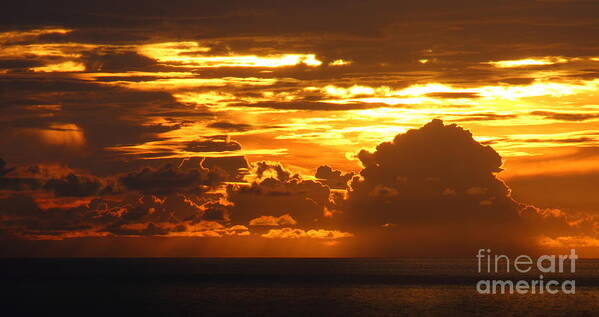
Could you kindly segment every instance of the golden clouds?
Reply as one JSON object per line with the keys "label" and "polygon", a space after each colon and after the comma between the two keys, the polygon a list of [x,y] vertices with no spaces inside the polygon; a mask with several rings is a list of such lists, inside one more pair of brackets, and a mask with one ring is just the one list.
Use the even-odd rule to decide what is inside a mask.
{"label": "golden clouds", "polygon": [[332,240],[352,237],[354,236],[352,233],[335,230],[315,229],[306,230],[286,227],[281,229],[271,229],[266,233],[261,236],[269,239],[296,239],[300,238],[323,239],[327,239]]}
{"label": "golden clouds", "polygon": [[540,66],[546,66],[558,64],[562,64],[574,62],[595,61],[599,61],[599,58],[593,57],[574,57],[552,56],[547,56],[545,57],[534,57],[522,59],[514,60],[510,60],[492,61],[484,63],[488,64],[498,68],[515,68],[519,67]]}
{"label": "golden clouds", "polygon": [[73,31],[69,29],[57,28],[45,28],[43,29],[35,29],[24,31],[16,31],[0,32],[0,43],[7,43],[21,41],[30,40],[35,38],[41,35],[50,34],[65,34]]}
{"label": "golden clouds", "polygon": [[[464,123],[478,132],[478,140],[494,143],[504,155],[530,155],[535,148],[594,144],[593,128],[585,128],[586,135],[562,135],[576,130],[561,131],[559,136],[549,136],[546,131],[517,131],[509,133],[499,132],[499,127],[524,127],[574,123],[576,118],[589,124],[596,121],[598,81],[588,69],[598,58],[586,56],[574,57],[556,54],[532,54],[525,58],[473,62],[463,69],[465,77],[450,75],[445,67],[449,57],[460,52],[420,52],[420,60],[411,59],[412,65],[428,71],[403,71],[386,62],[370,70],[364,67],[364,56],[340,52],[321,52],[316,45],[279,45],[266,39],[254,42],[243,39],[230,40],[222,38],[201,41],[183,40],[175,41],[98,44],[80,43],[75,40],[41,40],[43,36],[65,36],[73,34],[72,30],[54,28],[18,32],[4,32],[0,37],[6,44],[0,50],[0,57],[8,59],[31,59],[9,63],[27,65],[16,69],[0,69],[3,75],[35,71],[37,76],[63,76],[97,84],[139,91],[168,93],[179,103],[235,121],[248,122],[269,122],[244,131],[227,131],[233,135],[255,135],[264,140],[320,145],[331,151],[351,152],[354,146],[371,147],[379,140],[435,118]],[[161,157],[199,156],[181,148],[177,143],[188,141],[186,135],[207,131],[218,133],[202,124],[186,122],[175,129],[177,119],[153,114],[144,124],[166,123],[176,131],[157,135],[162,140],[152,140],[144,144],[115,145],[107,147],[128,155],[145,155]],[[274,150],[252,145],[245,153],[272,156],[288,153],[289,146],[281,145]],[[482,77],[469,77],[471,70],[488,72]],[[157,155],[165,149],[175,149],[175,154]],[[537,111],[557,113],[553,115],[532,114]],[[540,67],[560,64],[558,69]]]}
{"label": "golden clouds", "polygon": [[452,104],[477,105],[491,100],[496,102],[497,100],[512,101],[523,98],[549,96],[556,97],[595,91],[599,86],[599,79],[573,82],[547,81],[540,81],[525,85],[494,85],[474,87],[457,87],[440,83],[417,84],[401,89],[394,89],[388,86],[375,87],[355,85],[347,88],[329,85],[322,88],[323,93],[340,99],[326,100],[330,102],[343,103],[351,102],[384,103],[389,105],[406,104]]}
{"label": "golden clouds", "polygon": [[[164,236],[169,237],[205,237],[220,238],[226,236],[246,236],[251,235],[247,227],[242,225],[235,225],[227,227],[217,222],[211,221],[202,221],[195,224],[185,224],[183,230],[174,231],[170,231]],[[147,227],[147,224],[143,224]]]}
{"label": "golden clouds", "polygon": [[263,56],[251,55],[213,55],[209,54],[211,50],[209,47],[202,47],[196,42],[169,42],[143,45],[138,50],[139,53],[154,59],[162,63],[169,63],[174,66],[208,68],[229,67],[277,67],[292,66],[302,64],[309,66],[319,66],[323,63],[316,58],[315,54],[275,54]]}
{"label": "golden clouds", "polygon": [[568,59],[561,57],[547,57],[543,58],[532,58],[516,60],[492,61],[487,63],[499,68],[507,68],[518,67],[531,66],[548,65],[552,65],[558,63],[563,63],[568,61]]}
{"label": "golden clouds", "polygon": [[196,42],[167,42],[163,43],[158,43],[142,45],[137,50],[139,54],[155,59],[160,62],[179,62],[185,64],[185,62],[189,61],[186,55],[202,53],[206,53],[210,51],[210,47],[202,47]]}
{"label": "golden clouds", "polygon": [[297,223],[293,217],[288,214],[283,215],[278,217],[270,216],[262,216],[250,220],[249,223],[250,226],[283,226],[296,225]]}
{"label": "golden clouds", "polygon": [[80,72],[85,70],[85,66],[83,64],[71,61],[65,62],[43,66],[30,68],[32,71],[37,72]]}
{"label": "golden clouds", "polygon": [[5,58],[36,57],[74,58],[80,58],[82,51],[94,49],[98,47],[97,45],[72,43],[59,44],[55,43],[48,43],[46,44],[20,44],[8,45],[0,47],[0,57]]}
{"label": "golden clouds", "polygon": [[352,63],[351,61],[347,61],[342,59],[338,59],[333,61],[328,64],[330,66],[343,66],[348,65]]}

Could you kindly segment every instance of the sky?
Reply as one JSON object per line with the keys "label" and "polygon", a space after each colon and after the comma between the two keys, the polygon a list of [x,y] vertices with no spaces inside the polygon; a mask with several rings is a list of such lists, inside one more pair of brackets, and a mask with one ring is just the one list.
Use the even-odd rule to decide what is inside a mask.
{"label": "sky", "polygon": [[0,13],[0,248],[5,256],[456,256],[474,254],[479,247],[516,253],[556,252],[574,248],[583,256],[599,256],[599,16],[599,2],[558,0],[530,1],[147,1],[59,1],[51,3],[19,1]]}

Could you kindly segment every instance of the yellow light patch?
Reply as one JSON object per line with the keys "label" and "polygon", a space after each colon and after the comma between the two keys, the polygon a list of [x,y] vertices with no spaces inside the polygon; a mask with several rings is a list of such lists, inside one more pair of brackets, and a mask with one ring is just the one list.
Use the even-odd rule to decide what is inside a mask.
{"label": "yellow light patch", "polygon": [[352,63],[351,61],[347,61],[342,59],[338,59],[333,61],[328,64],[330,66],[341,66],[348,65]]}
{"label": "yellow light patch", "polygon": [[543,58],[531,58],[516,60],[492,61],[487,63],[496,67],[501,68],[508,68],[529,66],[552,65],[557,63],[561,63],[568,62],[569,59],[562,57],[545,57]]}
{"label": "yellow light patch", "polygon": [[52,64],[40,67],[34,67],[29,69],[35,72],[78,72],[85,71],[85,66],[81,63],[71,61],[67,61],[62,63]]}
{"label": "yellow light patch", "polygon": [[210,48],[201,46],[195,42],[170,42],[166,43],[149,44],[141,46],[138,50],[139,53],[163,63],[172,63],[176,66],[208,68],[215,67],[275,67],[292,66],[302,64],[309,66],[318,66],[323,63],[316,58],[315,54],[276,54],[264,56],[250,55],[233,55],[235,54],[220,56],[208,55]]}
{"label": "yellow light patch", "polygon": [[36,29],[24,31],[16,31],[0,32],[0,43],[3,43],[15,41],[21,41],[26,39],[35,37],[46,34],[51,34],[55,33],[60,34],[65,34],[71,32],[71,29],[55,28],[48,28],[46,29]]}
{"label": "yellow light patch", "polygon": [[55,145],[66,146],[80,146],[85,143],[85,139],[84,135],[83,130],[74,124],[52,124],[48,129],[38,130],[36,131],[46,143]]}
{"label": "yellow light patch", "polygon": [[68,44],[37,44],[15,45],[0,46],[0,57],[7,58],[18,58],[31,56],[44,57],[81,58],[81,51],[90,50],[98,47],[97,45],[86,44],[66,43]]}

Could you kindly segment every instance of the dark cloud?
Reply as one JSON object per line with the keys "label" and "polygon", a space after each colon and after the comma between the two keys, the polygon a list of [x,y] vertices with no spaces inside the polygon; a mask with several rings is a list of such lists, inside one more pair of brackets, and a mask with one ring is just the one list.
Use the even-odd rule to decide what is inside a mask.
{"label": "dark cloud", "polygon": [[209,157],[205,158],[201,161],[202,166],[212,170],[215,169],[220,169],[226,172],[228,176],[227,181],[242,181],[243,177],[248,173],[249,164],[244,156],[235,156],[231,157]]}
{"label": "dark cloud", "polygon": [[0,69],[9,69],[24,70],[31,67],[41,66],[42,64],[40,62],[28,59],[0,59]]}
{"label": "dark cloud", "polygon": [[[89,71],[95,72],[99,71],[106,72],[123,72],[135,70],[148,72],[169,70],[167,68],[158,66],[155,60],[140,55],[134,52],[106,52],[95,50],[96,51],[87,52],[83,55],[82,60]],[[123,80],[122,76],[119,80]]]}
{"label": "dark cloud", "polygon": [[237,142],[229,140],[226,136],[214,136],[210,137],[206,137],[206,140],[196,141],[192,141],[185,143],[185,150],[192,152],[215,152],[232,151],[236,151],[241,150],[241,145]]}
{"label": "dark cloud", "polygon": [[147,36],[140,34],[134,30],[120,29],[109,29],[105,28],[91,29],[84,29],[76,30],[66,33],[50,33],[42,34],[37,37],[37,40],[44,42],[59,43],[79,43],[102,44],[127,43],[138,42],[142,42],[148,39]]}
{"label": "dark cloud", "polygon": [[353,178],[355,174],[352,172],[346,173],[342,173],[344,172],[337,170],[333,170],[330,166],[324,165],[317,168],[315,175],[315,177],[325,184],[331,188],[338,189],[347,189],[349,180]]}
{"label": "dark cloud", "polygon": [[97,195],[109,194],[113,193],[113,187],[109,185],[105,185],[98,179],[92,177],[80,176],[71,173],[62,178],[48,180],[44,186],[45,189],[53,191],[57,197],[81,197]]}
{"label": "dark cloud", "polygon": [[[494,175],[501,171],[501,158],[491,147],[482,145],[474,140],[470,132],[455,125],[445,125],[439,120],[434,120],[421,128],[396,136],[393,141],[379,144],[374,152],[361,151],[357,156],[364,167],[359,176],[354,178],[341,216],[350,227],[359,227],[380,239],[395,239],[395,245],[375,252],[416,252],[455,252],[463,254],[484,246],[493,248],[513,250],[532,248],[535,244],[539,234],[556,234],[550,230],[573,233],[563,216],[551,217],[539,210],[517,202],[511,197],[509,188]],[[411,247],[409,243],[416,243],[420,251]],[[380,227],[378,232],[372,228]],[[551,226],[545,224],[551,222]]]}
{"label": "dark cloud", "polygon": [[251,130],[252,126],[248,124],[238,123],[234,123],[226,121],[218,121],[220,122],[215,122],[208,125],[208,127],[219,129],[225,131],[241,132]]}
{"label": "dark cloud", "polygon": [[562,112],[540,111],[534,111],[530,113],[532,115],[541,116],[547,119],[559,120],[564,121],[582,121],[594,119],[599,118],[599,114],[591,113],[566,113]]}
{"label": "dark cloud", "polygon": [[228,207],[224,205],[219,202],[209,202],[204,205],[205,209],[204,208],[202,218],[206,220],[219,221],[226,221],[230,220],[230,217]]}
{"label": "dark cloud", "polygon": [[512,114],[504,114],[506,115],[491,113],[473,113],[475,114],[459,115],[457,116],[463,116],[464,118],[456,120],[456,121],[460,122],[471,121],[479,121],[500,120],[517,118],[519,116]]}
{"label": "dark cloud", "polygon": [[[257,178],[261,179],[266,177],[270,177],[285,182],[291,179],[299,179],[300,176],[287,169],[280,163],[274,162],[260,161],[262,162],[256,162],[253,164],[254,168],[253,171]],[[268,171],[269,175],[265,175]]]}
{"label": "dark cloud", "polygon": [[196,168],[184,170],[180,169],[173,165],[169,164],[156,169],[152,168],[145,168],[138,172],[133,172],[121,177],[120,181],[126,188],[150,194],[164,194],[183,191],[204,191],[211,187],[216,185],[223,180],[223,175],[217,173],[204,168]]}
{"label": "dark cloud", "polygon": [[278,163],[264,162],[255,162],[253,172],[258,179],[248,186],[236,185],[228,185],[227,190],[228,200],[232,202],[231,211],[231,219],[236,222],[246,224],[252,219],[262,216],[272,216],[277,217],[288,214],[302,226],[308,226],[316,224],[324,220],[326,209],[332,207],[329,200],[330,189],[321,183],[309,180],[303,180],[298,174],[294,174]]}
{"label": "dark cloud", "polygon": [[116,216],[113,214],[96,212],[95,208],[101,205],[96,202],[86,206],[62,209],[56,208],[43,209],[39,207],[35,200],[31,197],[27,195],[13,195],[0,200],[0,214],[2,218],[0,225],[7,235],[19,238],[32,239],[52,239],[61,235],[70,235],[74,237],[81,236],[86,236],[85,231],[93,230],[95,224],[101,224]]}
{"label": "dark cloud", "polygon": [[95,199],[86,204],[73,207],[53,208],[44,209],[29,195],[14,195],[0,199],[0,227],[4,233],[4,238],[9,237],[21,239],[50,240],[89,237],[122,236],[163,236],[167,235],[200,236],[219,236],[223,234],[232,235],[245,231],[244,227],[234,227],[228,228],[212,220],[226,220],[218,211],[226,213],[223,206],[211,198],[192,195],[172,194],[161,198],[151,195],[143,195],[139,197],[127,198],[118,201]]}
{"label": "dark cloud", "polygon": [[24,190],[31,190],[36,189],[42,186],[42,182],[35,178],[15,176],[16,177],[9,177],[11,173],[15,172],[16,167],[6,168],[7,164],[4,160],[0,158],[0,190],[17,190],[15,191]]}
{"label": "dark cloud", "polygon": [[529,143],[566,143],[564,144],[573,143],[583,143],[592,142],[596,139],[589,137],[580,137],[576,138],[572,138],[550,139],[524,139],[519,141],[521,141]]}
{"label": "dark cloud", "polygon": [[[380,226],[386,223],[395,223],[402,217],[421,217],[426,220],[432,217],[421,213],[401,212],[402,208],[396,208],[394,212],[385,212],[389,208],[382,209],[374,207],[378,205],[386,205],[385,195],[391,198],[391,202],[395,201],[395,196],[400,197],[407,196],[410,202],[416,203],[425,196],[438,195],[438,200],[454,199],[450,193],[461,193],[460,198],[471,200],[467,203],[478,204],[486,198],[506,198],[507,190],[504,184],[497,180],[493,174],[501,171],[501,158],[492,148],[478,144],[469,132],[454,125],[445,126],[440,120],[435,120],[420,129],[398,135],[393,141],[379,144],[374,152],[360,151],[358,157],[364,167],[360,174],[363,179],[356,178],[351,184],[350,201],[356,200],[356,203],[375,203],[369,210],[378,210],[383,219],[378,218],[371,214],[363,214],[368,217],[364,221],[378,221]],[[472,188],[481,189],[481,194],[468,197],[465,193]],[[442,213],[440,205],[428,211],[430,213]],[[450,209],[444,216],[451,217],[456,210]],[[502,201],[499,203],[511,205],[511,201]]]}
{"label": "dark cloud", "polygon": [[0,177],[5,175],[13,171],[14,171],[15,167],[9,168],[6,167],[7,163],[2,159],[0,157]]}

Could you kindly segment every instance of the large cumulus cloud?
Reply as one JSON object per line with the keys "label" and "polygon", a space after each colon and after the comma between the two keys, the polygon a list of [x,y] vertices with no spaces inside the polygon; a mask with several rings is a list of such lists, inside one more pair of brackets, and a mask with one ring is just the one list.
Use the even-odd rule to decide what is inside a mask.
{"label": "large cumulus cloud", "polygon": [[479,248],[496,248],[506,250],[530,250],[536,246],[540,236],[577,234],[581,226],[573,226],[564,213],[550,213],[515,201],[511,196],[510,190],[495,174],[501,171],[502,159],[493,149],[474,140],[470,132],[455,125],[445,125],[441,120],[434,120],[424,126],[396,136],[393,141],[379,144],[374,152],[360,151],[358,157],[364,168],[351,182],[346,201],[342,202],[344,212],[341,216],[344,225],[366,234],[370,242],[363,245],[364,252],[391,254],[422,254],[435,255],[468,254]]}
{"label": "large cumulus cloud", "polygon": [[[518,215],[505,210],[515,210],[516,203],[508,198],[508,188],[495,177],[494,173],[501,171],[501,157],[490,147],[481,145],[473,139],[469,132],[454,125],[445,126],[440,120],[434,120],[420,129],[398,135],[393,141],[379,144],[374,152],[360,151],[358,157],[365,168],[360,172],[361,178],[353,178],[348,200],[353,211],[348,215],[364,224],[382,225],[388,223],[405,223],[445,221],[466,215],[472,218],[493,218],[498,221],[510,221],[512,217]],[[486,208],[486,212],[472,212],[473,208],[479,209]]]}

